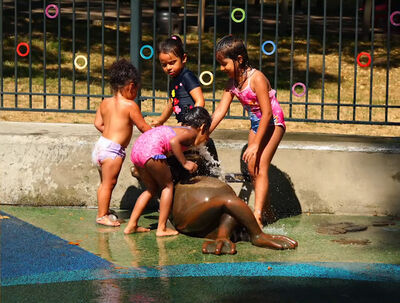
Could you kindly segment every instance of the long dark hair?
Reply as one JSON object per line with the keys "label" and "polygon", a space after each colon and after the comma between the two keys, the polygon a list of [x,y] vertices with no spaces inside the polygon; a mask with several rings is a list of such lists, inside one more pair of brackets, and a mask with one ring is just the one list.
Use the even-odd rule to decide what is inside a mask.
{"label": "long dark hair", "polygon": [[216,54],[220,53],[222,55],[226,58],[229,58],[235,61],[237,61],[239,55],[241,55],[243,59],[243,61],[240,66],[241,69],[245,69],[252,66],[250,64],[247,50],[242,40],[236,38],[231,35],[227,35],[222,38],[217,44],[216,49]]}
{"label": "long dark hair", "polygon": [[177,57],[179,57],[182,61],[185,54],[182,41],[180,37],[176,35],[172,35],[171,37],[164,40],[158,45],[158,53],[166,53],[164,54],[172,53]]}
{"label": "long dark hair", "polygon": [[[238,62],[238,56],[241,55],[243,60],[239,65],[239,69],[242,71],[246,70],[251,67],[249,60],[248,53],[246,47],[241,39],[236,38],[231,35],[227,35],[222,38],[217,44],[216,49],[216,55],[218,56],[219,54],[226,58],[232,59],[234,61]],[[237,71],[235,66],[235,82],[239,71]]]}
{"label": "long dark hair", "polygon": [[182,124],[187,126],[191,126],[195,128],[199,128],[200,127],[204,124],[204,130],[209,130],[212,121],[211,117],[209,113],[205,108],[201,107],[194,107],[192,108],[187,110],[185,113]]}

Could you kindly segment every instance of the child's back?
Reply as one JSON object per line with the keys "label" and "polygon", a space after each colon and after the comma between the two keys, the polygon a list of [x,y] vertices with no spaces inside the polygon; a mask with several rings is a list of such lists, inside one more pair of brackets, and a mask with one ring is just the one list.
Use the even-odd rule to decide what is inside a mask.
{"label": "child's back", "polygon": [[133,101],[125,98],[119,94],[118,95],[103,100],[100,106],[100,112],[102,116],[104,127],[103,136],[119,144],[124,147],[127,147],[131,139],[133,127],[135,122],[140,124],[136,126],[141,130],[142,126],[139,121],[135,121],[133,120],[136,112],[140,112],[138,105]]}

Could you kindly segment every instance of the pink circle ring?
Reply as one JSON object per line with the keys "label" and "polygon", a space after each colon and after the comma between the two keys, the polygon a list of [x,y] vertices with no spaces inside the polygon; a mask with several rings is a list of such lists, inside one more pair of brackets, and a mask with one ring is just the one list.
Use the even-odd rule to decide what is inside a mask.
{"label": "pink circle ring", "polygon": [[[53,19],[57,17],[59,12],[58,6],[54,4],[51,4],[47,6],[45,10],[45,13],[48,18]],[[51,8],[55,10],[55,14],[50,16],[49,11]]]}
{"label": "pink circle ring", "polygon": [[390,20],[392,25],[396,26],[400,26],[400,22],[398,23],[394,22],[394,16],[396,15],[400,15],[400,11],[394,11],[390,16]]}
{"label": "pink circle ring", "polygon": [[[28,44],[24,42],[22,42],[17,45],[16,51],[19,56],[24,57],[28,55],[30,50],[30,48]],[[22,46],[24,46],[26,48],[26,52],[25,53],[21,53],[20,48]]]}
{"label": "pink circle ring", "polygon": [[[371,57],[369,53],[364,52],[360,52],[358,56],[357,57],[357,62],[360,67],[368,67],[371,63]],[[363,63],[360,62],[361,55],[362,56],[367,56],[368,60],[368,62],[363,64]]]}
{"label": "pink circle ring", "polygon": [[[300,97],[304,96],[306,92],[306,88],[305,84],[301,83],[302,82],[299,82],[295,83],[292,87],[292,91],[293,95],[297,96],[295,97]],[[295,90],[295,89],[297,86],[301,86],[303,88],[303,92],[300,94],[298,94]]]}

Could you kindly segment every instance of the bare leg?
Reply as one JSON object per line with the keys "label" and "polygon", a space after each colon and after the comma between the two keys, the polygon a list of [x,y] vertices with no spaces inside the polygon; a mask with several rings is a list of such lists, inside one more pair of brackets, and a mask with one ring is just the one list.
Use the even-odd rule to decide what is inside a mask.
{"label": "bare leg", "polygon": [[160,204],[160,212],[158,225],[156,233],[156,237],[177,235],[179,232],[166,226],[167,220],[171,209],[173,198],[173,184],[171,172],[166,160],[154,160],[150,159],[146,164],[146,168],[150,171],[153,178],[157,184],[158,188],[161,189]]}
{"label": "bare leg", "polygon": [[171,182],[167,184],[166,184],[161,193],[160,202],[160,212],[158,226],[156,234],[158,237],[165,236],[177,235],[178,231],[175,230],[167,227],[166,225],[169,214],[171,209],[173,197],[173,183]]}
{"label": "bare leg", "polygon": [[138,222],[141,215],[151,198],[156,194],[157,190],[157,186],[156,182],[148,171],[146,167],[136,167],[139,176],[142,181],[145,185],[146,189],[138,198],[136,202],[128,223],[124,230],[124,233],[127,234],[138,232],[149,232],[150,229],[138,226]]}
{"label": "bare leg", "polygon": [[107,215],[109,214],[109,208],[112,192],[117,182],[118,177],[122,166],[123,160],[121,157],[117,157],[113,159],[108,158],[102,161],[102,164],[100,172],[101,182],[97,192],[98,206],[97,220],[95,221],[99,224],[110,226],[120,226],[120,223],[117,221],[111,221]]}
{"label": "bare leg", "polygon": [[[270,206],[270,202],[268,198],[269,183],[268,172],[270,164],[278,146],[284,134],[284,128],[275,125],[267,135],[269,139],[260,156],[256,159],[249,160],[248,168],[253,180],[255,193],[254,215],[261,229],[263,225],[262,223],[263,211],[268,223],[274,222],[275,218]],[[249,145],[254,140],[255,136],[254,132],[251,131],[249,135]]]}
{"label": "bare leg", "polygon": [[147,188],[139,197],[136,203],[127,226],[124,231],[125,234],[136,232],[146,232],[150,230],[138,226],[138,221],[144,209],[152,197],[156,195],[157,192],[161,187],[160,210],[159,222],[156,234],[158,236],[178,235],[177,231],[166,227],[169,212],[172,204],[173,194],[173,186],[171,172],[165,160],[159,160],[149,159],[143,168],[137,167],[140,178]]}

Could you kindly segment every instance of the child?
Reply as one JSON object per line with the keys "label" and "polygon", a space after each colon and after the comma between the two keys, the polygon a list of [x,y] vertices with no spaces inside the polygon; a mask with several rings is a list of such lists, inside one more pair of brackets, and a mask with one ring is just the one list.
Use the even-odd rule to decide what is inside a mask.
{"label": "child", "polygon": [[183,153],[189,146],[196,146],[208,140],[209,134],[209,128],[211,124],[211,118],[207,110],[201,107],[195,107],[187,111],[183,125],[178,127],[162,126],[157,127],[141,135],[136,141],[133,146],[131,154],[131,159],[136,168],[140,178],[147,188],[139,197],[132,212],[129,222],[124,231],[125,235],[136,232],[148,232],[149,229],[138,226],[138,220],[144,209],[152,197],[156,195],[158,191],[161,191],[160,202],[160,212],[158,225],[156,236],[167,236],[179,234],[176,230],[165,227],[171,207],[173,198],[173,184],[172,175],[166,159],[172,152],[185,169],[192,173],[197,170],[197,164],[186,159]]}
{"label": "child", "polygon": [[139,76],[135,67],[124,58],[112,64],[109,72],[110,82],[114,95],[110,98],[103,99],[96,113],[94,124],[97,129],[102,133],[93,150],[92,159],[93,163],[98,166],[101,182],[97,191],[98,209],[96,223],[109,226],[120,226],[114,215],[110,215],[109,206],[112,192],[116,184],[125,156],[125,149],[130,141],[134,124],[142,133],[152,128],[145,121],[138,106],[134,101],[136,97],[139,85]]}
{"label": "child", "polygon": [[282,110],[275,96],[276,91],[272,89],[268,80],[262,72],[255,69],[250,66],[246,48],[242,40],[234,38],[230,35],[222,38],[218,43],[216,49],[216,58],[221,66],[221,71],[227,73],[229,80],[221,100],[212,117],[212,123],[210,129],[210,133],[214,130],[226,114],[235,95],[239,99],[244,108],[248,111],[251,124],[251,128],[248,139],[248,146],[243,155],[242,159],[247,163],[250,174],[252,178],[255,190],[255,197],[254,214],[259,225],[262,227],[262,214],[264,214],[268,222],[272,222],[274,218],[267,196],[268,194],[268,171],[271,161],[280,142],[285,132],[286,127]]}
{"label": "child", "polygon": [[160,117],[151,124],[153,126],[163,125],[169,118],[173,111],[178,122],[182,123],[187,110],[196,106],[204,107],[205,103],[201,87],[198,79],[192,72],[185,68],[185,64],[187,61],[187,54],[185,53],[181,39],[178,36],[174,35],[172,37],[165,40],[159,44],[158,50],[160,63],[165,73],[172,77],[169,90],[170,92],[169,100]]}

